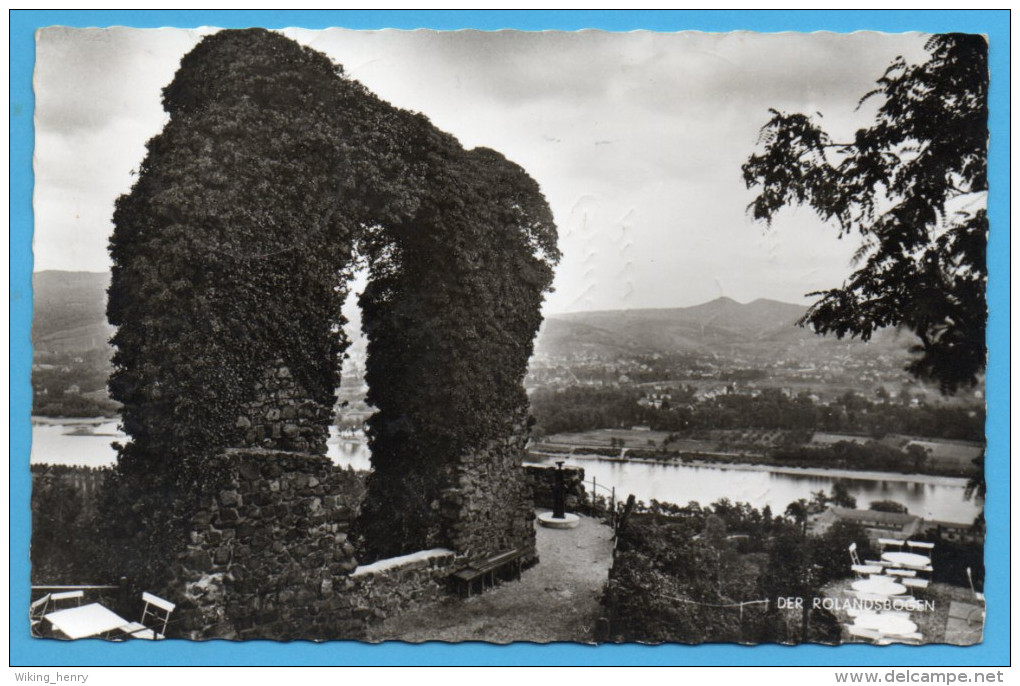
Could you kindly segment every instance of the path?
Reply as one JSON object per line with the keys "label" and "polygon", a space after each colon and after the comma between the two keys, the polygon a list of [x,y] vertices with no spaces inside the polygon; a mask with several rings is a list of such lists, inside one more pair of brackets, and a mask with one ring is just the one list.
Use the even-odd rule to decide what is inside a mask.
{"label": "path", "polygon": [[542,643],[560,641],[593,642],[595,623],[601,612],[600,601],[612,558],[612,531],[592,518],[582,517],[577,529],[557,530],[536,526],[536,541],[540,563],[524,571],[520,581],[505,582],[493,589],[468,599],[449,597],[437,603],[389,618],[373,628],[369,641],[398,640],[417,643],[432,640],[455,642],[460,641],[484,641],[498,643],[529,641]]}

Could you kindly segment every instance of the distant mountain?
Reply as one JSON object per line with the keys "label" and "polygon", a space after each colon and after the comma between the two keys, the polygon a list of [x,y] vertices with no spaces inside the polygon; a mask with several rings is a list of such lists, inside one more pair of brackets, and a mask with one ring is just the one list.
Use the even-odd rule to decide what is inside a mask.
{"label": "distant mountain", "polygon": [[[550,355],[584,352],[612,358],[622,355],[686,352],[787,356],[794,354],[823,358],[840,352],[904,355],[914,337],[892,331],[882,331],[869,343],[818,336],[809,329],[795,326],[806,309],[802,306],[762,298],[745,304],[723,297],[696,306],[679,308],[578,312],[547,317],[536,342],[536,351]],[[46,271],[33,274],[34,304],[32,339],[38,351],[66,352],[85,351],[106,346],[113,330],[105,318],[106,291],[110,280],[109,273]],[[363,359],[365,342],[353,334],[352,356]]]}
{"label": "distant mountain", "polygon": [[110,273],[51,271],[43,271],[33,274],[33,310],[32,341],[36,350],[54,352],[77,352],[106,347],[114,329],[105,320],[106,292],[110,279]]}
{"label": "distant mountain", "polygon": [[796,323],[806,311],[803,306],[760,298],[744,305],[724,296],[706,303],[686,308],[646,309],[582,312],[548,316],[536,342],[536,351],[550,355],[562,355],[581,351],[611,357],[621,353],[636,354],[688,352],[769,353],[778,354],[808,347],[824,355],[826,350],[875,353],[902,354],[914,337],[894,331],[882,331],[868,343],[847,339],[841,341],[832,336],[820,336]]}

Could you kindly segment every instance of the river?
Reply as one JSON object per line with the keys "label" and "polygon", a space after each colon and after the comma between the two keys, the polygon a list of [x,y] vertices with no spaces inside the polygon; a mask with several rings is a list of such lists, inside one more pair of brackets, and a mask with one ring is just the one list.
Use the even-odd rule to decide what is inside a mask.
{"label": "river", "polygon": [[[31,462],[67,465],[100,467],[113,464],[117,455],[111,443],[127,441],[127,436],[119,431],[117,420],[87,419],[82,420],[33,418]],[[336,464],[349,465],[358,470],[370,470],[370,453],[364,438],[341,435],[335,427],[331,427],[330,437],[327,442],[327,454]]]}
{"label": "river", "polygon": [[[727,466],[663,464],[651,462],[626,462],[590,456],[570,455],[567,462],[584,468],[589,492],[593,476],[598,484],[616,488],[617,498],[624,498],[631,493],[647,503],[652,499],[684,505],[693,500],[705,506],[722,498],[749,503],[758,509],[768,505],[775,514],[781,514],[790,503],[802,498],[810,499],[812,493],[820,490],[830,493],[835,480],[843,480],[860,508],[867,508],[871,501],[892,500],[905,505],[910,513],[929,519],[970,524],[981,511],[981,504],[963,499],[967,479],[879,473],[853,473],[852,477],[811,473],[796,473],[801,470],[770,471],[767,467],[744,465]],[[532,458],[533,462],[550,464],[563,457]],[[601,488],[597,488],[601,496],[607,493]]]}
{"label": "river", "polygon": [[[800,498],[808,498],[817,490],[829,491],[838,476],[813,473],[779,472],[758,468],[661,464],[646,462],[624,462],[574,455],[567,460],[584,468],[589,488],[593,475],[598,484],[616,488],[617,496],[623,498],[632,493],[646,503],[653,499],[681,504],[694,500],[705,506],[721,498],[747,502],[759,508],[769,505],[776,514],[782,513],[788,504]],[[965,479],[894,474],[862,473],[846,480],[850,494],[865,508],[874,500],[892,500],[906,505],[910,513],[929,519],[970,524],[980,511],[980,503],[964,500]],[[35,418],[33,422],[31,462],[99,467],[112,464],[115,458],[112,442],[125,440],[115,421],[93,420],[51,420]],[[336,463],[364,471],[370,468],[370,454],[365,439],[340,435],[334,426],[328,444],[328,455]],[[549,457],[536,460],[550,463],[559,458]]]}

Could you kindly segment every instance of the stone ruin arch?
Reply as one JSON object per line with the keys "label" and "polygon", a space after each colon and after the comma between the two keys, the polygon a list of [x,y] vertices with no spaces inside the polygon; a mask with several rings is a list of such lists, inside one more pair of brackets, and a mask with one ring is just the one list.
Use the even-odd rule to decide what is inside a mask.
{"label": "stone ruin arch", "polygon": [[[465,559],[533,545],[532,508],[520,468],[530,421],[522,383],[541,318],[540,307],[558,257],[553,219],[538,186],[524,171],[491,149],[466,150],[422,116],[394,108],[345,75],[327,57],[269,30],[228,30],[206,37],[185,58],[162,100],[170,121],[150,143],[134,189],[117,201],[110,250],[114,263],[107,316],[117,328],[111,395],[123,404],[122,421],[131,442],[122,446],[108,501],[111,536],[121,541],[124,566],[157,584],[179,584],[204,616],[191,630],[196,635],[256,635],[260,620],[250,613],[229,617],[237,599],[263,608],[288,590],[287,569],[315,573],[316,605],[358,562],[442,547]],[[359,520],[352,517],[352,504],[331,499],[326,443],[345,348],[341,310],[353,271],[366,264],[370,279],[360,299],[368,345],[369,402],[378,410],[368,423],[373,469]],[[292,487],[295,511],[286,511],[278,493]],[[329,621],[312,633],[330,636]],[[260,624],[279,626],[275,614]],[[281,544],[280,524],[291,529]]]}

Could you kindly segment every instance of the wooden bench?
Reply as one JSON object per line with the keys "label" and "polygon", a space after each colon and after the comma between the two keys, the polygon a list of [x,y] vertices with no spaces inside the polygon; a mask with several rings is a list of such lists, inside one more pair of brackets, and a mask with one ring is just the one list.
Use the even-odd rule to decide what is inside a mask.
{"label": "wooden bench", "polygon": [[495,586],[498,580],[519,579],[525,562],[528,557],[533,556],[533,550],[528,548],[518,548],[509,550],[490,557],[475,561],[452,574],[451,578],[460,593],[466,597],[470,597],[477,587],[478,592],[484,592],[485,588]]}

